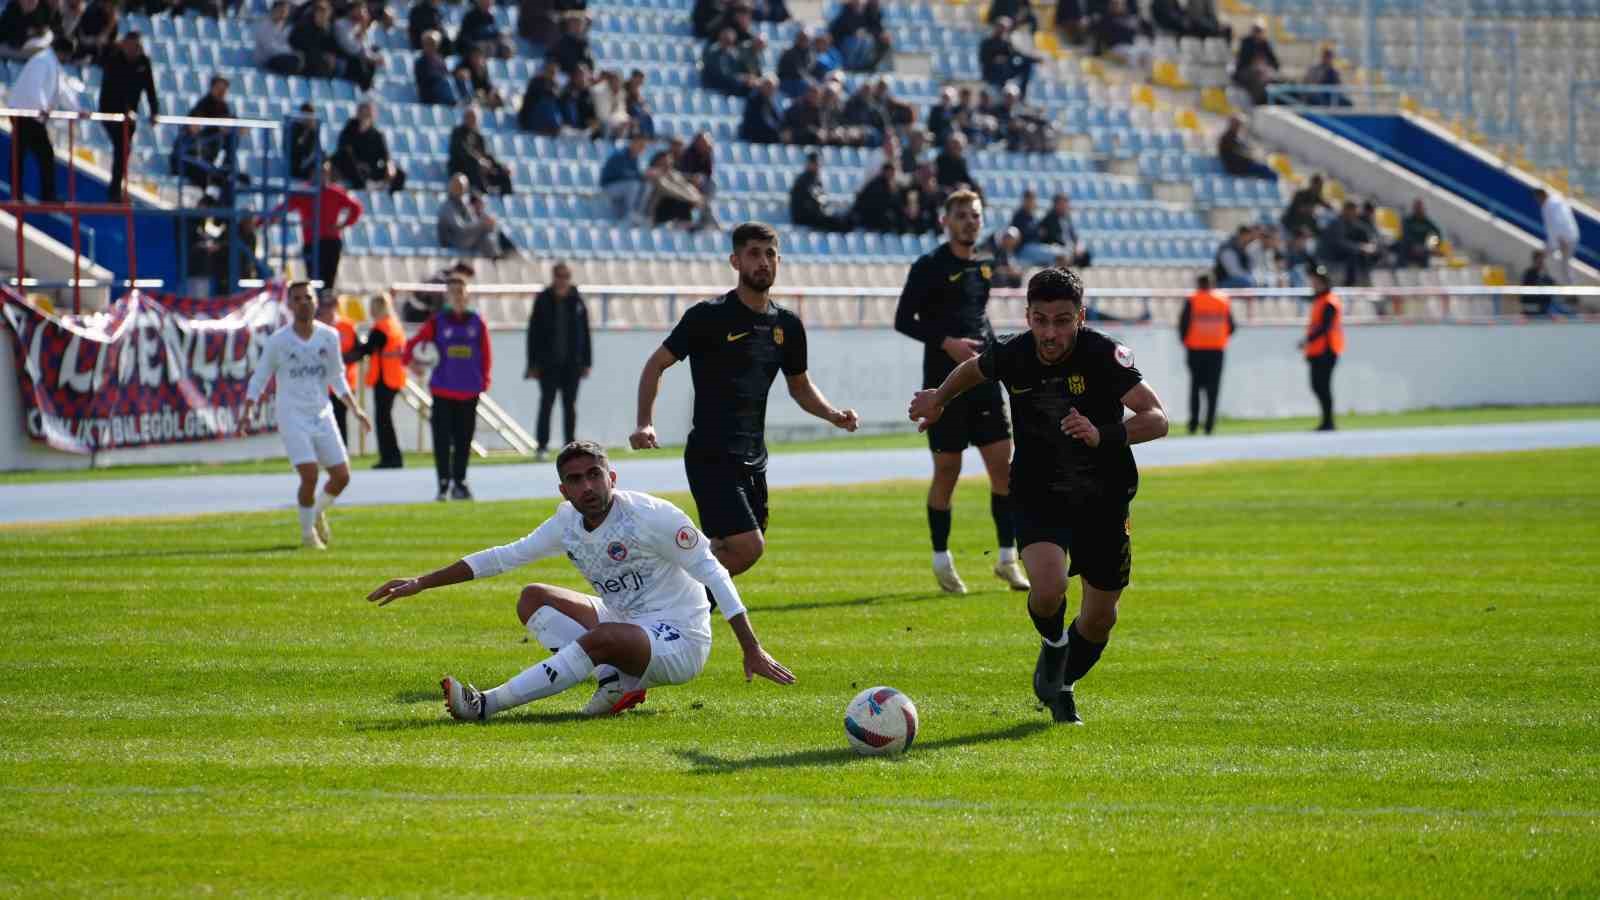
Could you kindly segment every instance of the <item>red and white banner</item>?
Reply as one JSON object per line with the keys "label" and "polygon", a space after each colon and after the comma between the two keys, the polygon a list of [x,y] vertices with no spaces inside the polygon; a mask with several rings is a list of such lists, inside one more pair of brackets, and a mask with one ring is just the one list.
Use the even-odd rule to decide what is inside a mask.
{"label": "red and white banner", "polygon": [[[248,380],[270,334],[289,320],[280,284],[231,297],[201,300],[132,291],[101,313],[79,316],[49,314],[11,290],[0,289],[0,315],[13,342],[27,435],[61,450],[80,453],[235,437]],[[244,435],[275,431],[275,405],[270,391],[256,407]]]}

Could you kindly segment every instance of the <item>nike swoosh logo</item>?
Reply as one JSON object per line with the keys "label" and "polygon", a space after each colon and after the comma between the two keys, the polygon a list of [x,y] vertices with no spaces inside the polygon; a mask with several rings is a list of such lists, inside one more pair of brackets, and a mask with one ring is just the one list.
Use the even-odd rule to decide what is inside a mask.
{"label": "nike swoosh logo", "polygon": [[1012,395],[1028,393],[1035,389],[1031,387],[1030,388],[1022,389],[1015,388],[1011,389]]}
{"label": "nike swoosh logo", "polygon": [[733,342],[741,339],[749,334],[751,332],[744,332],[735,334],[730,332],[725,339],[729,342]]}
{"label": "nike swoosh logo", "polygon": [[965,274],[964,270],[956,273],[948,278],[948,281],[952,283],[960,279]]}

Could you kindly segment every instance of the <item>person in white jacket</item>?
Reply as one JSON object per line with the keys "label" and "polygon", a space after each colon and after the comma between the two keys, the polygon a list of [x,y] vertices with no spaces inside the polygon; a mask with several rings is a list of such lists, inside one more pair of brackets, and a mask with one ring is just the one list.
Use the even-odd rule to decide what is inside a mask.
{"label": "person in white jacket", "polygon": [[560,494],[567,500],[537,529],[516,542],[480,551],[421,577],[389,580],[366,598],[381,606],[428,589],[494,576],[544,558],[565,554],[591,586],[594,594],[543,584],[527,585],[518,598],[517,613],[533,640],[555,654],[490,690],[481,691],[448,675],[441,682],[447,712],[457,720],[480,721],[511,708],[560,693],[594,676],[599,686],[583,712],[590,715],[616,714],[642,701],[649,686],[688,683],[700,673],[709,654],[711,597],[742,645],[746,680],[758,675],[782,685],[793,684],[794,674],[767,654],[754,634],[733,579],[711,551],[710,542],[676,505],[644,493],[615,489],[616,476],[602,447],[589,441],[568,443],[556,459]]}
{"label": "person in white jacket", "polygon": [[1565,199],[1542,188],[1536,188],[1532,195],[1540,205],[1547,251],[1548,270],[1561,286],[1575,284],[1574,258],[1579,238],[1579,227],[1573,210]]}
{"label": "person in white jacket", "polygon": [[[47,113],[60,109],[77,110],[74,93],[65,81],[63,67],[69,60],[75,45],[68,39],[56,38],[49,49],[39,50],[25,63],[12,85],[5,102],[9,107]],[[19,154],[33,155],[39,170],[39,201],[55,202],[55,156],[45,118],[13,116],[12,165],[20,177],[23,173]]]}

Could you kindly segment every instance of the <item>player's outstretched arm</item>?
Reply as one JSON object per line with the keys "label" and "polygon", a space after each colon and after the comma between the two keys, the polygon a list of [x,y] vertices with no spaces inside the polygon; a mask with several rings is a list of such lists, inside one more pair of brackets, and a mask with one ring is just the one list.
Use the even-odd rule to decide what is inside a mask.
{"label": "player's outstretched arm", "polygon": [[979,367],[979,357],[974,356],[957,366],[938,388],[919,391],[915,394],[908,408],[909,419],[918,423],[918,431],[925,431],[939,420],[946,406],[956,398],[987,380]]}
{"label": "player's outstretched arm", "polygon": [[758,675],[781,685],[793,684],[796,679],[790,671],[766,652],[754,634],[749,622],[747,613],[742,612],[729,618],[729,624],[740,644],[743,651],[744,671],[747,682]]}
{"label": "player's outstretched arm", "polygon": [[473,570],[465,560],[458,560],[450,565],[422,576],[408,579],[393,579],[386,582],[367,596],[367,601],[376,601],[378,606],[383,606],[397,599],[415,595],[427,590],[472,580],[474,576]]}
{"label": "player's outstretched arm", "polygon": [[659,447],[653,425],[653,409],[662,373],[679,360],[666,346],[661,346],[647,359],[642,370],[637,390],[636,431],[629,437],[630,448],[637,450]]}
{"label": "player's outstretched arm", "polygon": [[801,373],[785,377],[790,395],[803,410],[840,428],[853,433],[859,424],[859,416],[854,409],[839,410],[829,403],[811,379],[808,372]]}

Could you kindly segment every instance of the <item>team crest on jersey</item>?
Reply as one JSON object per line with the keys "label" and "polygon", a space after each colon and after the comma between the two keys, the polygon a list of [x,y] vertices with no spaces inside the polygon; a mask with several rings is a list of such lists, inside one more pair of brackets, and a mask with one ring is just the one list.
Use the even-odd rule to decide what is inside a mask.
{"label": "team crest on jersey", "polygon": [[1068,376],[1066,383],[1068,391],[1074,395],[1082,395],[1086,390],[1086,382],[1084,378],[1081,374],[1074,373]]}
{"label": "team crest on jersey", "polygon": [[614,561],[619,563],[625,560],[628,555],[628,551],[625,545],[619,541],[613,541],[606,548],[607,555]]}
{"label": "team crest on jersey", "polygon": [[784,342],[784,333],[782,327],[774,327],[772,331],[773,340],[776,345],[781,346]]}
{"label": "team crest on jersey", "polygon": [[1131,368],[1134,364],[1134,355],[1132,349],[1120,344],[1116,346],[1114,355],[1117,362],[1125,368]]}
{"label": "team crest on jersey", "polygon": [[982,264],[979,269],[981,277],[985,280],[991,280],[992,276],[992,268],[986,264]]}
{"label": "team crest on jersey", "polygon": [[691,526],[683,526],[676,533],[675,540],[678,546],[682,549],[687,550],[692,548],[698,543],[699,537],[698,532]]}

